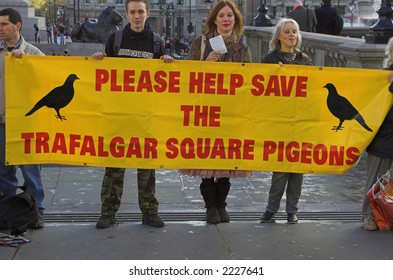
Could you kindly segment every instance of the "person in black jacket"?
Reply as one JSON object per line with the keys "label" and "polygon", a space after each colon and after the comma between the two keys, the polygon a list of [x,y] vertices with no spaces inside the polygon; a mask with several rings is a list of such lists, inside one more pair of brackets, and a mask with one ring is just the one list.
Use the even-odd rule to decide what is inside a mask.
{"label": "person in black jacket", "polygon": [[[127,0],[125,4],[127,17],[130,22],[123,28],[121,44],[115,48],[115,33],[111,34],[106,44],[105,52],[97,52],[92,55],[97,59],[102,59],[107,56],[112,57],[142,58],[153,59],[161,59],[165,62],[170,62],[174,59],[165,53],[165,46],[163,38],[159,42],[160,45],[157,52],[155,47],[157,35],[145,23],[150,14],[148,4],[146,0]],[[116,224],[116,214],[120,206],[124,182],[125,168],[112,168],[106,167],[102,184],[101,195],[102,206],[101,209],[101,216],[97,222],[96,229],[103,229],[108,228]],[[163,227],[164,223],[158,215],[158,202],[155,196],[155,169],[137,169],[138,199],[139,203],[139,207],[142,213],[142,224],[149,225],[153,227]]]}
{"label": "person in black jacket", "polygon": [[322,0],[321,7],[315,9],[315,13],[317,21],[316,30],[317,33],[328,34],[333,35],[337,35],[339,34],[341,30],[337,31],[334,27],[334,22],[337,17],[341,17],[339,10],[331,4],[332,0]]}
{"label": "person in black jacket", "polygon": [[[378,176],[382,175],[392,168],[393,158],[393,106],[386,116],[382,124],[374,138],[366,150],[367,152],[367,174],[366,185],[362,209],[362,216],[363,228],[370,231],[377,230],[377,226],[372,216],[371,204],[367,196],[368,192],[376,181]],[[387,57],[384,62],[384,69],[386,70],[393,71],[393,38],[390,38],[385,50]],[[388,82],[393,83],[393,72],[388,73]]]}

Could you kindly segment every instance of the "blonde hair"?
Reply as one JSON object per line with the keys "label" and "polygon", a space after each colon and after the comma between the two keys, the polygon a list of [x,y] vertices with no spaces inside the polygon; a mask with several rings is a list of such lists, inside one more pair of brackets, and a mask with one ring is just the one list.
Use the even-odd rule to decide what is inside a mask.
{"label": "blonde hair", "polygon": [[388,42],[385,48],[385,56],[386,56],[383,62],[383,66],[384,68],[388,68],[393,62],[390,54],[393,49],[393,37],[391,37]]}
{"label": "blonde hair", "polygon": [[243,19],[241,14],[234,3],[230,0],[220,0],[210,11],[207,17],[204,27],[204,35],[209,35],[213,34],[216,29],[216,26],[215,21],[218,14],[220,10],[227,6],[233,11],[235,19],[235,24],[233,28],[233,33],[238,37],[239,37],[244,34],[242,33],[244,32],[243,27]]}
{"label": "blonde hair", "polygon": [[297,41],[295,46],[295,50],[300,51],[300,49],[302,41],[302,37],[300,33],[300,29],[298,24],[295,20],[288,18],[282,18],[277,24],[274,29],[273,36],[269,43],[269,51],[271,52],[275,50],[280,50],[281,48],[281,43],[279,39],[278,39],[280,34],[287,23],[292,23],[295,27],[297,30]]}

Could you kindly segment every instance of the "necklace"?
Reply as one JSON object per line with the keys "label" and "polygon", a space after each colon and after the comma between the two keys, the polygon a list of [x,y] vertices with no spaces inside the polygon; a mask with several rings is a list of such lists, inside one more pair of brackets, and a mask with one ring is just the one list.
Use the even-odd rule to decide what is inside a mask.
{"label": "necklace", "polygon": [[280,51],[282,57],[284,61],[284,63],[293,64],[294,60],[295,61],[297,57],[297,53],[296,52],[290,53],[286,52],[282,52]]}

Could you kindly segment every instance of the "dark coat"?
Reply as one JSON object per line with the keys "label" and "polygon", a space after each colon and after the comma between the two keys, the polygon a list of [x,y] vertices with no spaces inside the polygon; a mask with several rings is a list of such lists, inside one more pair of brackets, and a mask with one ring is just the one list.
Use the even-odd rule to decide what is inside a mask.
{"label": "dark coat", "polygon": [[[386,116],[382,124],[374,138],[366,150],[369,153],[376,156],[384,158],[393,158],[393,106]],[[393,64],[386,70],[393,70]]]}
{"label": "dark coat", "polygon": [[288,13],[287,17],[294,19],[299,25],[301,31],[314,32],[315,32],[315,28],[317,24],[317,19],[314,10],[310,9],[311,8],[306,8],[302,6],[300,6]]}
{"label": "dark coat", "polygon": [[315,14],[318,22],[316,26],[316,32],[318,33],[334,35],[333,32],[333,22],[336,17],[340,15],[340,14],[337,8],[332,6],[329,4],[323,4],[322,6],[316,9],[315,10]]}

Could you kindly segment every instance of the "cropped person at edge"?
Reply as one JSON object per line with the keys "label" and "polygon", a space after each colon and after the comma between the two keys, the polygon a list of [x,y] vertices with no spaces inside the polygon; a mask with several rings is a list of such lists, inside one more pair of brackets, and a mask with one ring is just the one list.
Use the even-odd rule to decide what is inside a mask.
{"label": "cropped person at edge", "polygon": [[[43,56],[44,54],[36,47],[26,41],[20,33],[22,28],[22,18],[20,14],[17,10],[10,8],[6,8],[0,11],[0,64],[3,70],[0,73],[0,147],[0,190],[5,189],[11,186],[18,186],[18,180],[16,176],[17,166],[13,165],[5,165],[5,127],[6,123],[5,114],[5,84],[4,69],[5,65],[4,56],[6,52],[10,52],[12,57],[20,59],[25,55],[34,55]],[[28,226],[33,229],[39,229],[44,227],[43,217],[45,208],[43,203],[44,199],[44,190],[41,175],[41,165],[36,165],[30,164],[28,165],[19,165],[24,180],[24,184],[28,185],[29,189],[37,204],[40,214],[37,222]],[[16,191],[11,194],[9,195],[15,195]]]}
{"label": "cropped person at edge", "polygon": [[[382,175],[392,168],[393,160],[393,107],[391,107],[377,133],[372,141],[366,149],[367,155],[367,176],[362,208],[362,217],[363,229],[371,231],[377,230],[377,226],[372,215],[372,211],[370,202],[367,196],[368,192],[377,180],[378,176]],[[384,70],[389,70],[388,79],[389,84],[393,82],[393,38],[390,38],[386,46],[385,51],[386,59],[384,60],[383,67]],[[389,89],[392,93],[392,83]]]}

